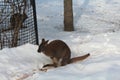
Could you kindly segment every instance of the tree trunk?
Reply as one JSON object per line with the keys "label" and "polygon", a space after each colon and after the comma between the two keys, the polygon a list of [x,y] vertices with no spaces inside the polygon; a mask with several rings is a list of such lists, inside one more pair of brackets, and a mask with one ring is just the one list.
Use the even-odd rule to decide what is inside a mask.
{"label": "tree trunk", "polygon": [[73,11],[72,4],[72,0],[64,0],[64,31],[74,31],[73,18]]}

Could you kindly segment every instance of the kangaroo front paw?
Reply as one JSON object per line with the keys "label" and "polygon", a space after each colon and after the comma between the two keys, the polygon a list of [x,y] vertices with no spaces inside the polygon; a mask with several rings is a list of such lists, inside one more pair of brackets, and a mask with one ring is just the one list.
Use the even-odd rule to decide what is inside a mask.
{"label": "kangaroo front paw", "polygon": [[42,71],[47,72],[48,69],[51,69],[56,67],[52,65],[45,65],[39,70]]}
{"label": "kangaroo front paw", "polygon": [[47,69],[45,68],[41,68],[40,71],[48,72],[47,71]]}

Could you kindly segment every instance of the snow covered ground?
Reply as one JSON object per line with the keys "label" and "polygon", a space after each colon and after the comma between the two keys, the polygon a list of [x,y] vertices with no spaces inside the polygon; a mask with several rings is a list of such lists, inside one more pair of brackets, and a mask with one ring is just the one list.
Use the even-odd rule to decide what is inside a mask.
{"label": "snow covered ground", "polygon": [[62,67],[57,68],[55,69],[51,69],[46,72],[39,71],[39,70],[43,65],[51,62],[49,58],[44,55],[37,52],[37,50],[38,46],[36,45],[28,44],[30,43],[14,48],[10,48],[12,49],[6,48],[0,51],[0,80],[120,80],[120,75],[119,77],[120,71],[120,1],[118,0],[73,0],[74,12],[74,19],[75,31],[73,32],[64,32],[63,29],[63,0],[36,0],[37,6],[37,16],[38,22],[39,36],[40,42],[42,38],[48,39],[51,41],[55,39],[60,39],[66,42],[69,46],[72,52],[72,57],[79,56],[89,53],[91,54],[91,56],[85,60],[81,62],[79,62]]}

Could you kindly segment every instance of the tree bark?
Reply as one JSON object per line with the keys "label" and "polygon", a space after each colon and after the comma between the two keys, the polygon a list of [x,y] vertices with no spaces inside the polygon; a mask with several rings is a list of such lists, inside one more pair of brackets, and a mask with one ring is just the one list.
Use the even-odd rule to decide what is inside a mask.
{"label": "tree bark", "polygon": [[72,0],[64,0],[64,31],[74,31],[73,17],[73,11],[72,4]]}

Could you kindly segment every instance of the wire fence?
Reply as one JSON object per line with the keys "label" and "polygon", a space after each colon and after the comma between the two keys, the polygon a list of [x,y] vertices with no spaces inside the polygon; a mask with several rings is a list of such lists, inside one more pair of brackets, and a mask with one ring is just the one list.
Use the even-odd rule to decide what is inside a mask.
{"label": "wire fence", "polygon": [[9,48],[18,46],[26,43],[37,44],[38,44],[38,35],[37,28],[36,11],[35,0],[0,0],[0,49],[2,49],[6,47],[10,47]]}

